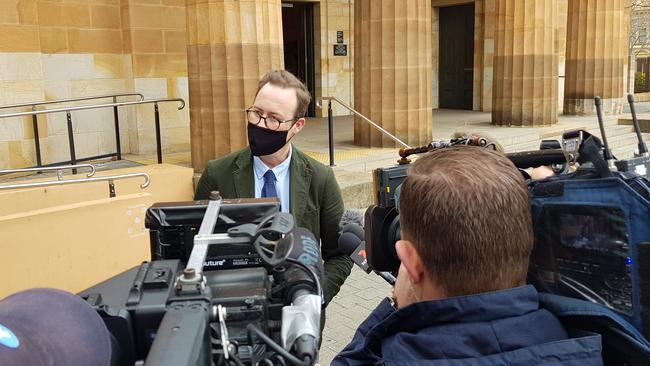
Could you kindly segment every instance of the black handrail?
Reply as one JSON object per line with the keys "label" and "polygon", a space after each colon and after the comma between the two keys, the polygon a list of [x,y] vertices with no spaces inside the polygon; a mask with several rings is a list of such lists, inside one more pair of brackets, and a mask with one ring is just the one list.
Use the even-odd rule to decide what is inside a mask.
{"label": "black handrail", "polygon": [[[162,163],[162,150],[160,134],[160,120],[158,103],[165,102],[180,102],[179,111],[185,107],[185,101],[181,98],[159,98],[147,100],[123,102],[118,102],[102,104],[77,106],[62,108],[35,110],[24,112],[17,112],[5,114],[0,114],[0,119],[4,118],[24,116],[30,115],[35,116],[42,114],[48,114],[61,112],[65,112],[67,123],[70,152],[70,161],[54,163],[45,166],[53,166],[69,163],[73,165],[80,161],[84,161],[101,158],[116,156],[121,160],[121,150],[119,146],[119,121],[116,121],[116,140],[118,144],[116,153],[107,154],[91,157],[81,159],[77,159],[75,151],[71,111],[106,108],[110,107],[114,108],[114,115],[116,115],[115,109],[120,106],[124,106],[154,103],[155,123],[157,150],[157,160],[159,164]],[[37,167],[43,166],[39,158],[37,160]],[[40,145],[37,144],[37,155],[40,155]],[[34,139],[38,141],[36,133]],[[37,126],[35,126],[35,131],[37,131]]]}
{"label": "black handrail", "polygon": [[[372,121],[367,117],[357,111],[336,97],[325,96],[320,98],[321,102],[327,100],[328,102],[328,129],[330,166],[334,166],[334,154],[333,131],[333,120],[332,101],[335,101],[348,110],[379,131],[401,145],[407,148],[410,148],[410,146],[395,136],[384,129],[376,123]],[[322,108],[321,103],[317,103],[317,106]]]}

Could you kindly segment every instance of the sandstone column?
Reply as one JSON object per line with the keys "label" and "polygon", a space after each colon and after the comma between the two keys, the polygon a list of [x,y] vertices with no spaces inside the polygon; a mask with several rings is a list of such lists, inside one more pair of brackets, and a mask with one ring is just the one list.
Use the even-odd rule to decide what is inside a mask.
{"label": "sandstone column", "polygon": [[188,68],[190,103],[190,121],[192,164],[196,172],[203,170],[208,160],[220,157],[247,145],[245,117],[245,109],[252,104],[259,78],[269,71],[283,67],[283,47],[281,5],[281,0],[256,0],[246,1],[224,0],[187,0]]}
{"label": "sandstone column", "polygon": [[492,123],[497,125],[516,126],[538,126],[557,123],[558,63],[558,56],[555,43],[558,24],[558,4],[556,0],[496,0],[496,24],[493,88],[492,113]]}
{"label": "sandstone column", "polygon": [[622,108],[622,98],[625,90],[624,75],[624,69],[628,52],[628,26],[630,19],[626,10],[630,5],[630,0],[569,0],[567,36],[567,50],[564,113],[571,115],[584,115],[595,114],[593,98],[600,95],[603,100],[603,112],[609,114],[621,113]]}
{"label": "sandstone column", "polygon": [[[357,110],[405,142],[413,146],[427,144],[432,138],[432,70],[431,63],[432,57],[431,0],[370,0],[354,2],[355,24],[355,48],[354,99]],[[363,146],[382,147],[394,147],[396,143],[359,119],[355,117],[355,144]]]}

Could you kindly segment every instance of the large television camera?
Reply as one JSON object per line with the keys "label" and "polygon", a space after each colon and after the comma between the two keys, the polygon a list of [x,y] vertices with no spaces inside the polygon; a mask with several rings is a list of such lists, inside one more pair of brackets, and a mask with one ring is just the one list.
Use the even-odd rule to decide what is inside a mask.
{"label": "large television camera", "polygon": [[[647,289],[647,282],[650,276],[650,183],[645,175],[638,175],[639,171],[645,172],[648,161],[647,156],[639,156],[628,161],[613,161],[613,156],[599,138],[581,130],[564,132],[560,150],[546,141],[539,151],[506,154],[517,168],[524,169],[543,165],[554,169],[555,175],[542,180],[533,180],[523,171],[528,183],[532,206],[535,242],[529,269],[529,281],[540,291],[579,299],[602,305],[627,321],[646,336],[650,335],[650,293]],[[398,196],[409,166],[408,155],[459,145],[490,146],[485,140],[461,138],[447,142],[437,142],[418,148],[401,150],[398,165],[374,170],[375,204],[367,209],[365,215],[365,249],[369,268],[378,271],[396,272],[400,263],[395,250],[395,242],[400,239]]]}
{"label": "large television camera", "polygon": [[[398,164],[390,167],[374,169],[373,174],[373,183],[374,203],[365,211],[365,248],[368,265],[373,270],[382,272],[396,272],[399,267],[399,261],[395,248],[395,244],[400,238],[400,232],[398,198],[401,187],[411,163],[410,156],[455,146],[478,146],[492,149],[496,149],[495,143],[485,138],[473,136],[456,138],[449,141],[435,141],[425,146],[405,149],[400,149]],[[540,150],[506,154],[516,166],[521,169],[523,175],[528,175],[523,169],[548,164],[561,171],[565,169],[566,159],[564,151],[556,147],[548,141],[543,141]]]}
{"label": "large television camera", "polygon": [[[547,166],[556,175],[535,181],[522,169],[522,175],[527,179],[531,200],[535,241],[529,267],[528,282],[534,285],[544,299],[552,299],[555,314],[564,319],[566,327],[600,334],[603,338],[603,355],[606,365],[648,365],[650,360],[650,290],[647,285],[650,278],[650,181],[638,172],[646,172],[649,161],[648,156],[638,156],[627,161],[613,161],[613,156],[599,139],[584,130],[567,131],[563,136],[562,149],[557,149],[557,142],[547,149],[505,155],[520,169]],[[394,245],[400,238],[399,211],[399,194],[409,166],[406,156],[457,145],[489,146],[479,139],[457,139],[418,148],[401,150],[398,165],[374,170],[375,203],[366,210],[363,244],[369,269],[381,275],[398,270],[400,264]],[[574,304],[565,302],[567,298],[582,300]]]}
{"label": "large television camera", "polygon": [[217,365],[242,365],[275,364],[312,365],[317,359],[322,293],[322,262],[317,241],[308,230],[295,227],[291,214],[280,213],[280,203],[275,199],[249,199],[225,200],[215,195],[214,200],[155,204],[147,211],[145,226],[150,229],[152,261],[133,268],[80,293],[101,315],[112,336],[113,361],[117,365]]}

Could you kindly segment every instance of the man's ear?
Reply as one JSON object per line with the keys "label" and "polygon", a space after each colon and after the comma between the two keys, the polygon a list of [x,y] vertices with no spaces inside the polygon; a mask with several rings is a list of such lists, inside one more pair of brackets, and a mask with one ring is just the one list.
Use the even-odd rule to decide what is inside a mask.
{"label": "man's ear", "polygon": [[304,126],[306,121],[305,122],[305,118],[300,118],[294,123],[293,127],[296,129],[295,132],[296,133],[300,132],[301,130]]}
{"label": "man's ear", "polygon": [[397,254],[400,259],[402,264],[408,273],[414,283],[419,283],[424,279],[425,269],[422,260],[413,243],[407,240],[399,240],[396,244],[396,250]]}

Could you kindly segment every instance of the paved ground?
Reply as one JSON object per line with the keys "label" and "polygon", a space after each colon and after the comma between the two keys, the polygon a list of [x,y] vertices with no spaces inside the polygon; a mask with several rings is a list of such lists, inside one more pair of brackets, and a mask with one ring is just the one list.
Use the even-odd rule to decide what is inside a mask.
{"label": "paved ground", "polygon": [[327,309],[327,318],[320,353],[320,365],[329,365],[333,357],[350,342],[358,326],[380,302],[384,298],[391,295],[392,287],[376,274],[367,274],[355,266],[338,295],[332,300]]}

